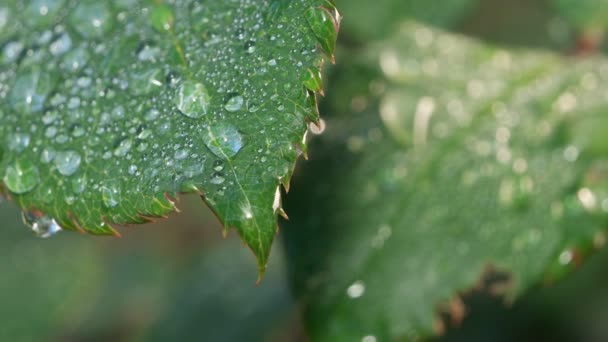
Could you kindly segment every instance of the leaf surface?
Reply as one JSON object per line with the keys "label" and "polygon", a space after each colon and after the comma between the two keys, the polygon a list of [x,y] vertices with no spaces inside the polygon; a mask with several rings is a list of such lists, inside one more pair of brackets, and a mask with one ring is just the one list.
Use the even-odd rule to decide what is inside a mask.
{"label": "leaf surface", "polygon": [[86,231],[95,234],[114,234],[111,224],[143,223],[174,210],[173,196],[180,192],[199,192],[227,228],[234,227],[257,257],[260,274],[264,270],[276,228],[276,218],[280,205],[279,183],[288,184],[295,161],[305,147],[301,142],[309,122],[318,120],[314,91],[320,90],[320,79],[310,80],[322,65],[322,49],[333,49],[336,33],[324,29],[328,20],[336,31],[339,16],[330,2],[321,0],[273,1],[258,0],[200,1],[180,0],[171,2],[126,0],[102,1],[37,1],[6,1],[0,7],[0,139],[0,173],[5,193],[31,214],[33,222],[52,219],[65,229]]}

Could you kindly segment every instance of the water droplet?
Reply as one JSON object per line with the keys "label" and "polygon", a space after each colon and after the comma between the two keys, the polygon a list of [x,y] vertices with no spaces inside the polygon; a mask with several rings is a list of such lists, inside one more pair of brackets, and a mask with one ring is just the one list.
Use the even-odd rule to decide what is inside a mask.
{"label": "water droplet", "polygon": [[59,13],[64,4],[62,3],[65,1],[45,0],[34,0],[32,1],[28,1],[28,5],[24,9],[23,17],[27,23],[33,26],[38,27],[42,27],[51,23]]}
{"label": "water droplet", "polygon": [[89,54],[86,49],[80,46],[67,52],[65,56],[63,56],[60,66],[63,70],[70,72],[75,72],[79,70],[85,66],[89,59]]}
{"label": "water droplet", "polygon": [[76,31],[84,37],[87,38],[101,37],[109,32],[113,26],[112,17],[112,13],[108,7],[109,3],[104,1],[89,0],[87,1],[80,1],[77,7],[73,11],[69,19],[72,26]]}
{"label": "water droplet", "polygon": [[76,194],[80,194],[81,193],[85,190],[87,182],[87,178],[83,176],[84,177],[78,177],[73,179],[71,183],[72,185],[72,189]]}
{"label": "water droplet", "polygon": [[38,71],[29,71],[31,72],[20,73],[13,86],[11,89],[9,96],[9,102],[12,108],[21,112],[37,112],[41,111],[48,96],[52,89],[52,82],[50,76],[46,73]]}
{"label": "water droplet", "polygon": [[213,169],[216,171],[222,171],[224,168],[224,163],[222,161],[218,160],[215,160],[213,164]]}
{"label": "water droplet", "polygon": [[210,181],[213,184],[219,185],[225,182],[225,178],[221,172],[214,172]]}
{"label": "water droplet", "polygon": [[51,162],[55,157],[55,151],[51,148],[46,148],[42,151],[41,155],[41,159],[42,163],[47,164]]}
{"label": "water droplet", "polygon": [[364,283],[361,281],[357,281],[350,285],[347,289],[347,294],[349,297],[354,299],[359,298],[364,294],[366,289]]}
{"label": "water droplet", "polygon": [[243,107],[244,101],[243,97],[237,94],[233,94],[229,99],[225,105],[225,109],[230,112],[234,112],[238,111]]}
{"label": "water droplet", "polygon": [[255,52],[256,48],[255,46],[255,42],[250,40],[245,43],[244,48],[246,52],[251,54],[251,53]]}
{"label": "water droplet", "polygon": [[30,137],[28,134],[22,133],[15,133],[11,135],[10,135],[8,139],[8,146],[9,150],[19,153],[23,152],[29,145],[30,143]]}
{"label": "water droplet", "polygon": [[137,96],[148,94],[155,90],[160,89],[162,86],[163,74],[161,69],[152,68],[139,73],[135,72],[131,74],[131,82],[130,80],[131,87],[130,89],[133,94]]}
{"label": "water droplet", "polygon": [[71,150],[67,151],[57,152],[55,156],[55,165],[59,173],[65,176],[70,176],[74,174],[78,169],[81,163],[81,155],[74,151]]}
{"label": "water droplet", "polygon": [[579,155],[579,151],[577,147],[570,145],[564,149],[563,155],[565,160],[569,162],[574,162],[578,159]]}
{"label": "water droplet", "polygon": [[5,45],[5,46],[3,50],[3,58],[4,62],[14,62],[20,56],[22,51],[23,51],[24,45],[20,42],[10,42]]}
{"label": "water droplet", "polygon": [[17,160],[14,164],[7,166],[3,180],[4,183],[10,192],[17,194],[24,194],[34,189],[40,181],[40,176],[37,167],[28,160]]}
{"label": "water droplet", "polygon": [[582,205],[587,211],[594,211],[597,207],[597,200],[595,194],[588,188],[581,188],[577,193],[577,197],[579,201]]}
{"label": "water droplet", "polygon": [[62,35],[50,44],[49,49],[52,55],[57,56],[61,55],[65,53],[70,49],[72,45],[72,41],[70,37],[67,33],[63,33]]}
{"label": "water droplet", "polygon": [[58,233],[62,230],[61,226],[51,217],[47,215],[37,214],[27,212],[23,212],[22,217],[24,224],[29,227],[34,234],[38,237],[43,238],[48,238]]}
{"label": "water droplet", "polygon": [[220,123],[220,124],[208,126],[203,135],[203,141],[208,148],[218,157],[224,159],[229,159],[235,156],[240,151],[243,146],[243,138],[236,128],[230,124]]}
{"label": "water droplet", "polygon": [[181,113],[190,118],[198,118],[207,113],[210,99],[207,90],[203,84],[189,81],[185,81],[181,85],[178,90],[174,99],[174,102]]}
{"label": "water droplet", "polygon": [[573,252],[570,250],[564,250],[559,256],[559,263],[562,265],[567,265],[573,260],[574,256]]}
{"label": "water droplet", "polygon": [[122,157],[126,156],[131,149],[133,143],[132,139],[128,138],[123,140],[122,140],[115,149],[114,151],[114,155],[118,157]]}
{"label": "water droplet", "polygon": [[318,124],[313,122],[311,122],[308,124],[308,128],[311,133],[315,135],[320,135],[324,132],[326,128],[326,124],[324,120],[322,119],[320,119]]}
{"label": "water droplet", "polygon": [[115,207],[119,204],[120,196],[121,196],[120,189],[117,184],[108,184],[101,187],[102,199],[103,202],[106,207],[111,208]]}

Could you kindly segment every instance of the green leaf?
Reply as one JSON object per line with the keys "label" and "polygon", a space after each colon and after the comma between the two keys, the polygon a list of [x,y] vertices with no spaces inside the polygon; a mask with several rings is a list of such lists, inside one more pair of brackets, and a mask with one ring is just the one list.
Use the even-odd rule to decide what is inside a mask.
{"label": "green leaf", "polygon": [[451,27],[459,23],[462,18],[469,13],[477,3],[477,0],[460,0],[438,1],[412,0],[379,0],[375,1],[359,0],[338,0],[337,3],[345,17],[344,26],[345,35],[352,39],[365,39],[385,37],[392,32],[395,27],[406,18],[419,20],[442,27]]}
{"label": "green leaf", "polygon": [[[190,0],[171,2],[135,0],[95,1],[15,1],[0,4],[0,139],[0,172],[4,193],[39,220],[58,223],[63,229],[84,231],[95,234],[116,234],[111,224],[143,223],[176,210],[172,199],[180,192],[199,192],[227,228],[234,226],[257,257],[260,275],[264,270],[276,229],[276,218],[280,203],[279,184],[288,184],[295,161],[304,149],[302,141],[308,122],[318,120],[315,95],[307,81],[323,64],[323,51],[331,55],[336,36],[338,14],[329,1],[315,0],[196,1]],[[318,17],[310,18],[310,11],[327,13],[321,19],[333,23],[331,27],[319,26]]]}
{"label": "green leaf", "polygon": [[604,0],[552,0],[551,2],[559,13],[563,17],[579,29],[584,30],[605,30],[608,26],[608,1]]}
{"label": "green leaf", "polygon": [[[554,279],[578,264],[580,257],[605,240],[602,230],[608,221],[608,145],[605,89],[608,82],[608,61],[604,59],[573,61],[539,51],[510,51],[487,46],[462,37],[442,33],[418,24],[408,23],[392,39],[370,46],[365,57],[341,67],[331,87],[352,89],[329,100],[328,113],[349,104],[352,112],[327,121],[326,131],[310,149],[311,162],[305,165],[289,199],[304,199],[315,206],[288,206],[292,225],[285,229],[295,291],[305,305],[305,319],[313,341],[366,340],[418,339],[438,331],[436,308],[444,308],[456,296],[475,286],[489,269],[511,275],[505,297],[513,299],[540,281]],[[363,86],[348,86],[354,73]]]}

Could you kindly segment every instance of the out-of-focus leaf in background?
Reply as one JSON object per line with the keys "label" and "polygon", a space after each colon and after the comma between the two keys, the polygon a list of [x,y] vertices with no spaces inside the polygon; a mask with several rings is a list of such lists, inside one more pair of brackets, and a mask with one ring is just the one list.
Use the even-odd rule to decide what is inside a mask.
{"label": "out-of-focus leaf in background", "polygon": [[581,30],[605,30],[608,26],[608,1],[604,0],[551,0],[550,2],[564,18]]}
{"label": "out-of-focus leaf in background", "polygon": [[6,236],[0,240],[0,262],[2,302],[0,309],[0,340],[15,341],[71,340],[104,341],[110,340],[121,341],[211,340],[218,341],[249,340],[279,340],[291,339],[299,334],[298,317],[283,275],[283,258],[280,247],[275,250],[269,264],[270,269],[261,285],[255,286],[256,272],[255,263],[234,233],[223,241],[216,219],[209,210],[201,211],[198,198],[185,196],[178,205],[184,212],[160,223],[137,228],[124,228],[123,238],[93,238],[74,234],[59,234],[51,239],[42,240],[31,235],[17,218],[19,210],[6,202],[0,205],[0,216]]}
{"label": "out-of-focus leaf in background", "polygon": [[594,242],[602,243],[608,208],[608,149],[605,86],[608,82],[608,60],[597,58],[573,63],[556,55],[537,51],[510,51],[438,31],[419,24],[404,23],[392,38],[369,46],[367,54],[353,67],[343,64],[340,71],[348,75],[368,69],[367,91],[329,101],[339,108],[350,102],[352,113],[327,122],[328,129],[311,152],[311,162],[303,167],[301,183],[299,195],[319,205],[315,207],[291,206],[293,226],[285,229],[294,278],[293,285],[305,304],[306,323],[314,340],[353,340],[371,336],[383,341],[397,338],[416,339],[444,329],[434,321],[437,307],[448,307],[457,294],[476,286],[489,269],[509,273],[508,283],[502,285],[511,300],[545,279],[554,279],[579,262],[579,257],[594,248]]}
{"label": "out-of-focus leaf in background", "polygon": [[391,32],[397,24],[405,18],[416,19],[443,27],[452,27],[461,22],[466,15],[471,11],[476,4],[477,0],[426,1],[422,0],[379,0],[375,1],[357,0],[339,0],[335,1],[346,19],[343,24],[343,29],[346,34],[346,38],[361,42],[385,36]]}

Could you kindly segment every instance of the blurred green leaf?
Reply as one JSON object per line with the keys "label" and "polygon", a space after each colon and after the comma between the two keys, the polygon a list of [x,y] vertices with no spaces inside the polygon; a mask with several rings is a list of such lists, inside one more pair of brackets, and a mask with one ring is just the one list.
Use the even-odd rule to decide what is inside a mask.
{"label": "blurred green leaf", "polygon": [[[415,339],[433,334],[438,308],[446,307],[458,294],[474,287],[489,270],[511,274],[506,295],[510,300],[544,279],[554,279],[578,264],[582,256],[605,239],[601,232],[608,220],[608,149],[605,86],[608,82],[608,60],[602,59],[571,61],[549,53],[522,50],[512,51],[486,46],[463,37],[447,34],[410,22],[390,39],[370,46],[366,55],[342,66],[331,87],[352,89],[328,100],[328,112],[350,103],[352,113],[327,120],[327,130],[310,149],[311,162],[303,167],[290,199],[304,198],[315,206],[289,205],[291,224],[285,231],[295,290],[305,307],[306,323],[314,341]],[[354,74],[367,81],[366,86],[354,87],[344,83]]]}
{"label": "blurred green leaf", "polygon": [[31,212],[30,220],[37,231],[56,226],[98,234],[114,234],[111,224],[146,223],[153,217],[162,217],[175,208],[171,199],[179,192],[199,192],[227,228],[234,226],[257,257],[260,274],[264,270],[276,229],[276,217],[280,201],[279,184],[288,182],[309,121],[318,119],[315,95],[303,85],[310,87],[310,76],[320,68],[323,60],[319,45],[331,55],[334,48],[337,26],[327,25],[338,13],[325,10],[330,3],[324,0],[182,1],[167,3],[144,1],[29,1],[13,0],[0,4],[0,138],[0,176],[4,192],[22,208]]}
{"label": "blurred green leaf", "polygon": [[2,220],[3,236],[0,240],[0,269],[1,273],[0,289],[2,304],[0,308],[0,316],[3,322],[0,326],[0,341],[38,341],[49,340],[56,335],[59,326],[66,323],[66,317],[75,305],[86,305],[84,299],[94,291],[96,283],[100,281],[99,259],[97,254],[86,241],[75,235],[64,239],[42,240],[23,233],[17,209],[3,203],[0,207],[0,216]]}
{"label": "blurred green leaf", "polygon": [[608,28],[608,1],[604,0],[551,0],[551,2],[562,16],[579,29],[584,30],[603,30]]}
{"label": "blurred green leaf", "polygon": [[392,32],[396,25],[405,19],[416,19],[442,27],[450,27],[458,23],[476,5],[477,0],[428,1],[420,0],[379,0],[375,1],[359,0],[336,0],[337,4],[345,18],[343,25],[344,33],[348,38],[363,41],[373,38],[385,37]]}

